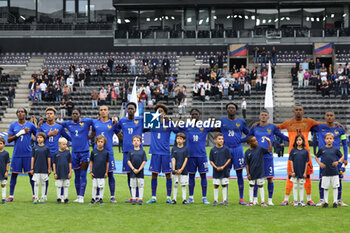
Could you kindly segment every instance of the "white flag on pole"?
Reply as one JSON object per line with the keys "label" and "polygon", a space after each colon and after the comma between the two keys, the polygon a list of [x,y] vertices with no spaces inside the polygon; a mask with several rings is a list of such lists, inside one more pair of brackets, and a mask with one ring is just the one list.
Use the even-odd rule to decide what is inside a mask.
{"label": "white flag on pole", "polygon": [[130,102],[134,102],[136,105],[136,109],[135,116],[139,116],[138,101],[137,93],[136,89],[136,85],[138,77],[136,76],[133,86],[132,93],[130,99],[129,103]]}
{"label": "white flag on pole", "polygon": [[271,64],[269,60],[268,73],[268,75],[266,88],[265,93],[265,100],[264,107],[269,113],[269,123],[272,123],[273,121],[273,98],[272,81],[273,83],[272,77]]}

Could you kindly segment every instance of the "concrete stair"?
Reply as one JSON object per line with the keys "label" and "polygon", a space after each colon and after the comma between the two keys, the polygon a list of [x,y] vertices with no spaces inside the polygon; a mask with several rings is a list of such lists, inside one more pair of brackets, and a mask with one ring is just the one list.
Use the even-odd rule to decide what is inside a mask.
{"label": "concrete stair", "polygon": [[198,67],[196,65],[194,56],[181,56],[179,60],[178,76],[177,81],[180,86],[185,85],[187,89],[187,109],[189,109],[192,105],[192,98],[193,100],[192,93],[192,87],[194,82],[195,76],[195,75],[198,71]]}
{"label": "concrete stair", "polygon": [[15,90],[16,96],[14,100],[14,108],[7,108],[3,118],[1,119],[0,124],[0,132],[7,132],[10,124],[17,120],[16,112],[19,107],[25,108],[29,113],[30,109],[29,92],[28,85],[31,78],[31,74],[35,71],[40,71],[44,62],[45,57],[32,57],[29,61],[27,67],[20,67],[12,71],[15,74],[20,74],[21,76],[18,82]]}

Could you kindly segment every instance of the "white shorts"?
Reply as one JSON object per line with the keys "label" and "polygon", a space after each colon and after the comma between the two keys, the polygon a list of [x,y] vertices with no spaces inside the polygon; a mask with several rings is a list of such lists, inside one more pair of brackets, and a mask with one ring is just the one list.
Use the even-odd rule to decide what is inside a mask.
{"label": "white shorts", "polygon": [[259,185],[263,185],[265,183],[265,179],[263,178],[259,178],[255,180],[249,180],[249,184],[251,185],[255,185],[255,184]]}
{"label": "white shorts", "polygon": [[188,185],[189,183],[189,177],[188,175],[174,174],[173,177],[174,183],[180,184],[181,186]]}
{"label": "white shorts", "polygon": [[135,187],[142,188],[144,187],[144,179],[142,178],[131,178],[130,181],[130,187],[133,188],[137,188]]}
{"label": "white shorts", "polygon": [[339,179],[339,175],[334,175],[336,176],[323,176],[322,179],[321,187],[325,189],[329,189],[331,186],[334,190],[334,188],[338,188],[340,186]]}
{"label": "white shorts", "polygon": [[56,187],[65,187],[65,188],[69,187],[70,183],[69,179],[57,179],[55,182]]}
{"label": "white shorts", "polygon": [[48,174],[40,173],[35,173],[32,178],[33,181],[36,182],[45,182],[49,180],[49,178]]}
{"label": "white shorts", "polygon": [[290,177],[292,178],[290,180],[295,184],[299,184],[297,183],[301,184],[304,184],[305,183],[305,179],[303,178]]}
{"label": "white shorts", "polygon": [[93,187],[102,188],[106,187],[105,186],[105,178],[93,178],[92,183]]}
{"label": "white shorts", "polygon": [[225,185],[229,184],[229,179],[228,178],[224,178],[218,179],[213,178],[213,184],[216,185]]}
{"label": "white shorts", "polygon": [[7,179],[3,179],[5,180],[1,180],[1,185],[6,185],[7,183]]}

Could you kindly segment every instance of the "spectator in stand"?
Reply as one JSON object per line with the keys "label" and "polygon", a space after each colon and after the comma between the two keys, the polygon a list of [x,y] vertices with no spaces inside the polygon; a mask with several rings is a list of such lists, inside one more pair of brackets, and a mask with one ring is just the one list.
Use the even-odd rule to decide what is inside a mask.
{"label": "spectator in stand", "polygon": [[308,65],[309,67],[309,64],[305,58],[302,64],[302,69],[304,72],[309,69]]}
{"label": "spectator in stand", "polygon": [[187,97],[186,96],[182,96],[184,97],[182,98],[178,107],[179,109],[179,115],[182,116],[182,115],[186,114],[187,101]]}
{"label": "spectator in stand", "polygon": [[39,103],[42,101],[41,89],[40,86],[36,86],[35,91],[35,96],[36,96]]}
{"label": "spectator in stand", "polygon": [[130,70],[131,74],[136,75],[136,63],[135,56],[131,56],[133,57],[130,59]]}
{"label": "spectator in stand", "polygon": [[343,76],[342,80],[340,80],[341,91],[341,95],[342,95],[341,99],[347,99],[348,97],[348,82],[349,84],[348,78],[347,76]]}
{"label": "spectator in stand", "polygon": [[68,92],[71,93],[73,92],[73,88],[75,80],[74,79],[74,74],[72,71],[71,73],[67,79],[67,82]]}
{"label": "spectator in stand", "polygon": [[117,99],[118,95],[115,89],[113,88],[112,87],[111,94],[111,105],[114,106],[112,105],[117,105]]}
{"label": "spectator in stand", "polygon": [[119,65],[121,64],[117,64],[115,68],[115,73],[122,73],[123,69],[122,71],[122,66]]}
{"label": "spectator in stand", "polygon": [[344,74],[348,76],[349,76],[350,72],[350,64],[348,64],[348,61],[345,65],[344,70]]}
{"label": "spectator in stand", "polygon": [[66,104],[66,105],[68,116],[72,116],[72,112],[74,108],[75,105],[73,103],[71,98],[69,98],[69,99]]}
{"label": "spectator in stand", "polygon": [[110,70],[110,74],[111,72],[113,75],[113,71],[114,57],[112,56],[110,56],[107,62],[107,66],[108,66]]}
{"label": "spectator in stand", "polygon": [[304,86],[306,89],[309,85],[310,74],[307,68],[304,73]]}
{"label": "spectator in stand", "polygon": [[159,101],[160,99],[160,94],[161,94],[159,86],[158,85],[155,89],[153,95],[154,93],[156,105]]}
{"label": "spectator in stand", "polygon": [[246,96],[250,96],[251,92],[251,86],[247,80],[244,85],[244,95]]}
{"label": "spectator in stand", "polygon": [[143,59],[142,63],[143,67],[143,73],[146,74],[149,72],[149,59],[145,56]]}
{"label": "spectator in stand", "polygon": [[233,80],[230,80],[229,85],[229,100],[235,99],[234,98],[234,93],[235,89],[234,85]]}
{"label": "spectator in stand", "polygon": [[298,50],[296,56],[295,61],[297,70],[299,70],[299,66],[301,61],[301,56]]}
{"label": "spectator in stand", "polygon": [[47,86],[45,82],[41,82],[43,83],[39,83],[41,84],[39,85],[41,90],[41,96],[43,100],[46,100],[45,95],[46,89],[47,91]]}
{"label": "spectator in stand", "polygon": [[187,88],[184,84],[182,87],[182,91],[183,95],[187,96]]}
{"label": "spectator in stand", "polygon": [[334,96],[337,97],[339,95],[340,91],[340,80],[344,79],[343,78],[342,74],[341,76],[340,74],[334,81]]}
{"label": "spectator in stand", "polygon": [[315,85],[316,85],[316,92],[317,94],[320,90],[321,92],[321,86],[322,82],[320,77],[318,75],[317,78]]}
{"label": "spectator in stand", "polygon": [[206,73],[204,68],[203,65],[201,65],[198,72],[199,79],[204,79],[206,77]]}
{"label": "spectator in stand", "polygon": [[344,67],[343,69],[342,64],[339,64],[337,71],[337,74],[342,75],[343,75],[344,71]]}
{"label": "spectator in stand", "polygon": [[56,100],[56,95],[55,90],[52,84],[49,84],[48,91],[48,100],[52,102]]}
{"label": "spectator in stand", "polygon": [[327,96],[330,97],[330,90],[329,85],[327,81],[322,81],[320,89],[321,89],[322,98],[323,97],[325,97],[325,95],[329,95]]}
{"label": "spectator in stand", "polygon": [[311,84],[311,85],[315,86],[313,85],[316,85],[318,76],[316,73],[316,70],[313,70],[310,78]]}
{"label": "spectator in stand", "polygon": [[205,89],[203,85],[202,84],[199,88],[199,93],[200,99],[203,103],[205,100],[205,98],[206,94]]}
{"label": "spectator in stand", "polygon": [[64,120],[65,119],[63,119],[61,114],[58,114],[58,119],[57,117],[56,122],[61,124]]}
{"label": "spectator in stand", "polygon": [[242,98],[242,101],[241,106],[243,118],[246,119],[246,114],[247,104],[245,98]]}
{"label": "spectator in stand", "polygon": [[321,67],[320,75],[321,81],[327,81],[328,80],[327,76],[328,76],[327,70],[324,66],[324,64],[322,64],[322,69]]}
{"label": "spectator in stand", "polygon": [[123,104],[127,102],[128,93],[126,88],[124,86],[121,94],[122,102]]}
{"label": "spectator in stand", "polygon": [[67,90],[69,90],[67,85],[65,83],[63,90],[63,99],[67,100],[69,96],[69,91]]}
{"label": "spectator in stand", "polygon": [[208,79],[207,81],[204,85],[205,93],[206,96],[209,96],[211,91],[211,85]]}
{"label": "spectator in stand", "polygon": [[257,72],[256,68],[255,66],[251,72],[250,76],[251,80],[251,86],[254,87],[256,86]]}
{"label": "spectator in stand", "polygon": [[257,74],[256,85],[256,91],[260,91],[261,89],[261,73],[259,73]]}
{"label": "spectator in stand", "polygon": [[221,100],[223,96],[223,86],[221,82],[219,82],[218,85],[218,89],[219,99]]}
{"label": "spectator in stand", "polygon": [[316,60],[315,67],[317,76],[318,75],[320,75],[320,70],[322,66],[322,65],[319,58],[317,58]]}
{"label": "spectator in stand", "polygon": [[261,59],[261,66],[263,66],[263,63],[266,67],[266,61],[267,63],[266,59],[267,53],[265,47],[262,47],[262,49],[260,53]]}
{"label": "spectator in stand", "polygon": [[62,100],[59,106],[60,111],[60,115],[64,118],[66,117],[66,106],[65,99],[62,99]]}
{"label": "spectator in stand", "polygon": [[308,66],[310,72],[314,71],[315,69],[315,63],[313,59],[314,58],[311,58],[309,64],[308,63],[309,68]]}
{"label": "spectator in stand", "polygon": [[275,46],[273,46],[271,52],[271,60],[272,66],[276,66],[277,60],[277,52]]}
{"label": "spectator in stand", "polygon": [[85,78],[86,76],[85,80],[85,84],[87,84],[88,85],[90,81],[91,74],[91,70],[89,66],[90,65],[86,65],[85,70]]}
{"label": "spectator in stand", "polygon": [[83,70],[80,70],[80,72],[77,76],[79,85],[79,87],[84,87],[86,78],[86,76]]}
{"label": "spectator in stand", "polygon": [[209,61],[210,69],[213,69],[216,64],[215,58],[213,53],[211,53],[210,56]]}
{"label": "spectator in stand", "polygon": [[165,55],[162,62],[162,66],[164,75],[167,74],[169,74],[170,64],[170,62],[167,56],[168,55]]}
{"label": "spectator in stand", "polygon": [[99,94],[100,106],[102,106],[106,104],[107,93],[106,92],[104,89],[102,89]]}
{"label": "spectator in stand", "polygon": [[147,96],[145,92],[145,90],[142,90],[139,98],[141,103],[142,103],[144,107],[146,106],[147,102]]}
{"label": "spectator in stand", "polygon": [[196,81],[195,81],[193,85],[193,95],[194,97],[199,95],[199,89],[200,87]]}
{"label": "spectator in stand", "polygon": [[298,88],[302,88],[303,87],[304,73],[301,67],[300,66],[298,73],[297,78],[298,76]]}
{"label": "spectator in stand", "polygon": [[155,71],[156,70],[157,70],[158,65],[159,61],[156,56],[154,56],[151,61],[152,69],[153,74]]}
{"label": "spectator in stand", "polygon": [[238,92],[239,96],[240,97],[244,96],[244,83],[243,82],[239,82],[238,88]]}
{"label": "spectator in stand", "polygon": [[128,69],[126,64],[123,64],[122,68],[122,72],[123,74],[127,74],[128,73]]}
{"label": "spectator in stand", "polygon": [[[15,96],[15,91],[11,85],[9,87],[8,93],[9,107],[12,108],[13,108],[13,104]],[[33,90],[32,88],[33,92],[35,92],[34,89]]]}
{"label": "spectator in stand", "polygon": [[333,72],[333,68],[332,64],[329,64],[328,70],[328,74],[332,74]]}
{"label": "spectator in stand", "polygon": [[254,65],[256,66],[259,62],[259,60],[260,52],[258,47],[255,47],[254,50]]}
{"label": "spectator in stand", "polygon": [[265,68],[261,75],[262,79],[261,77],[262,83],[262,90],[265,91],[266,89],[267,81],[268,77],[268,73],[266,69]]}
{"label": "spectator in stand", "polygon": [[32,105],[35,101],[37,97],[36,96],[35,90],[33,89],[31,89],[30,92],[31,103]]}
{"label": "spectator in stand", "polygon": [[225,99],[228,99],[229,91],[229,83],[227,79],[223,82],[223,94]]}
{"label": "spectator in stand", "polygon": [[218,62],[217,61],[218,67],[219,70],[223,70],[224,60],[224,58],[221,51],[219,51],[217,56]]}
{"label": "spectator in stand", "polygon": [[[63,70],[62,66],[59,66],[59,70],[57,72],[58,76],[64,76],[65,74],[64,70]],[[74,68],[73,73],[75,69],[76,68]]]}

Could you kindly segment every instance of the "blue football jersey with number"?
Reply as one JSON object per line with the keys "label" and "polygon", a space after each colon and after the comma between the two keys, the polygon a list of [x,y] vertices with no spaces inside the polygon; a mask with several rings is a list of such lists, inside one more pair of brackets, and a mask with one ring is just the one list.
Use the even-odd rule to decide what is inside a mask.
{"label": "blue football jersey with number", "polygon": [[[110,156],[113,155],[113,138],[114,134],[118,134],[119,132],[113,124],[112,120],[109,120],[105,122],[103,122],[100,120],[93,120],[92,129],[93,132],[95,132],[96,136],[102,135],[102,136],[106,137],[107,141],[106,145],[104,147],[110,154]],[[97,146],[95,143],[95,148],[96,150]]]}
{"label": "blue football jersey with number", "polygon": [[280,138],[285,141],[289,141],[289,138],[282,133],[280,131],[276,125],[272,124],[269,124],[263,127],[259,125],[255,127],[252,127],[250,131],[247,136],[255,136],[257,140],[259,146],[263,147],[263,148],[267,149],[269,148],[269,144],[268,143],[263,137],[268,137],[270,140],[272,145],[274,141],[274,135],[278,136]]}
{"label": "blue football jersey with number", "polygon": [[[58,141],[60,137],[64,137],[68,140],[71,141],[71,139],[69,135],[66,132],[63,126],[59,124],[55,123],[55,124],[51,126],[46,123],[44,123],[39,127],[37,132],[43,132],[45,133],[47,137],[44,143],[47,146],[51,149],[50,150],[52,157],[53,155],[59,148]],[[57,135],[48,137],[48,133],[51,131],[49,130],[54,131],[57,129],[58,131]]]}
{"label": "blue football jersey with number", "polygon": [[220,119],[221,123],[221,125],[220,129],[222,133],[224,138],[224,142],[227,147],[236,147],[240,145],[241,145],[241,140],[242,134],[243,132],[246,136],[249,132],[249,130],[244,119],[238,118],[234,119],[236,120],[231,120],[226,117],[224,117]]}
{"label": "blue football jersey with number", "polygon": [[[134,119],[130,120],[126,117],[125,117],[121,119],[120,120],[116,126],[118,130],[123,132],[123,153],[126,153],[135,148],[132,144],[132,137],[136,135],[138,135],[142,137],[143,127],[143,118],[141,117],[135,117]],[[141,143],[141,149],[142,147],[142,141]]]}
{"label": "blue football jersey with number", "polygon": [[[151,140],[149,154],[166,155],[170,155],[170,136],[172,131],[176,134],[179,130],[177,128],[169,127],[164,127],[163,123],[161,123],[159,128],[152,128],[151,131]],[[169,125],[171,124],[166,124]]]}
{"label": "blue football jersey with number", "polygon": [[316,131],[318,135],[318,140],[319,142],[318,147],[321,148],[326,145],[325,139],[325,135],[328,133],[332,133],[334,135],[334,139],[333,146],[339,149],[340,149],[341,141],[347,138],[344,130],[342,127],[338,126],[336,126],[332,128],[328,127],[327,124],[320,124],[318,125],[313,127],[312,130]]}
{"label": "blue football jersey with number", "polygon": [[89,140],[88,138],[90,127],[93,123],[93,119],[85,118],[86,119],[81,119],[78,123],[74,123],[74,121],[66,121],[62,122],[62,126],[68,130],[70,134],[72,141],[72,152],[84,152],[89,151]]}
{"label": "blue football jersey with number", "polygon": [[186,128],[182,128],[181,131],[186,134],[186,139],[187,145],[189,152],[189,157],[207,157],[206,146],[206,141],[207,135],[209,132],[214,130],[214,128],[204,128],[192,127],[188,127]]}
{"label": "blue football jersey with number", "polygon": [[9,128],[8,134],[13,136],[15,135],[22,129],[28,128],[29,132],[23,135],[16,139],[15,143],[14,141],[14,146],[13,153],[12,157],[31,157],[32,148],[31,145],[31,135],[33,134],[35,135],[37,130],[35,126],[35,125],[30,122],[26,121],[25,124],[21,125],[17,122],[12,123]]}

